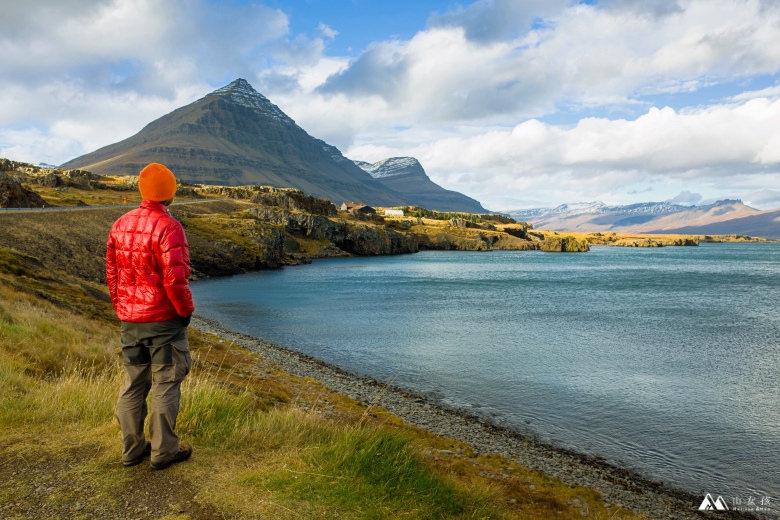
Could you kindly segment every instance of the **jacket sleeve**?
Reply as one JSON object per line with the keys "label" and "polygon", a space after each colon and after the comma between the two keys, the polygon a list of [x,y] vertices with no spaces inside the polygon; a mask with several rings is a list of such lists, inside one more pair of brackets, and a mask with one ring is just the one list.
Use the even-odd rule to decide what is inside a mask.
{"label": "jacket sleeve", "polygon": [[116,309],[117,304],[117,294],[118,276],[116,256],[116,246],[112,228],[107,241],[106,264],[106,278],[111,300]]}
{"label": "jacket sleeve", "polygon": [[194,312],[194,306],[188,280],[191,271],[190,264],[189,248],[183,228],[179,222],[171,218],[160,238],[161,265],[163,273],[163,284],[168,298],[179,316],[188,317]]}

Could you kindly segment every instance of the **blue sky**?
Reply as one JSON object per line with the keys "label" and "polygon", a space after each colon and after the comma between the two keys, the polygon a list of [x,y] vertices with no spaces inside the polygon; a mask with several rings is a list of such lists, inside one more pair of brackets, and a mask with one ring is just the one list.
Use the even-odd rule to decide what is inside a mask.
{"label": "blue sky", "polygon": [[22,161],[59,163],[133,135],[147,123],[242,76],[312,135],[335,145],[350,158],[374,162],[391,156],[415,156],[437,184],[474,196],[493,211],[599,200],[611,204],[666,200],[697,205],[724,198],[739,198],[759,209],[780,208],[780,4],[772,0],[479,0],[468,1],[290,0],[41,0],[4,6],[0,28],[0,156]]}
{"label": "blue sky", "polygon": [[428,19],[433,12],[445,12],[457,4],[451,1],[377,0],[273,0],[265,4],[283,11],[289,16],[291,34],[301,34],[314,38],[320,35],[320,24],[324,24],[338,32],[338,36],[327,43],[327,52],[334,55],[351,55],[356,56],[367,48],[372,42],[393,39],[408,40],[427,24]]}

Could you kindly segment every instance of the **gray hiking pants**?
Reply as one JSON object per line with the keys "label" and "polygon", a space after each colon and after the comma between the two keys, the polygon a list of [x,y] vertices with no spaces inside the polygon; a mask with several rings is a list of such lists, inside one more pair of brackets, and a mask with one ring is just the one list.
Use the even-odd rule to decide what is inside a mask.
{"label": "gray hiking pants", "polygon": [[147,395],[152,392],[149,426],[152,462],[164,462],[172,459],[179,450],[179,440],[175,431],[180,402],[180,385],[192,366],[185,326],[177,319],[163,322],[145,323],[122,322],[121,337],[126,377],[120,391],[115,413],[122,430],[123,461],[130,461],[142,456],[147,444],[143,425],[147,415]]}

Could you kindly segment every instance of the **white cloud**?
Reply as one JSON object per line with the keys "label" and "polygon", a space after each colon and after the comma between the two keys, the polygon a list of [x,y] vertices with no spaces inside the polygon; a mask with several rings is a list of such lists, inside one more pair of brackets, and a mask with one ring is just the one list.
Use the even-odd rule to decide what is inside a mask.
{"label": "white cloud", "polygon": [[775,209],[780,208],[780,190],[763,189],[761,190],[743,194],[738,197],[742,198],[745,204],[760,209]]}
{"label": "white cloud", "polygon": [[519,3],[478,1],[470,7],[444,17],[438,23],[407,41],[377,42],[319,89],[324,95],[341,93],[353,96],[379,96],[394,107],[399,117],[421,122],[501,119],[508,121],[548,114],[562,105],[598,106],[627,103],[638,96],[655,93],[691,92],[719,81],[780,72],[780,47],[772,43],[780,39],[780,7],[766,7],[756,0],[691,0],[682,8],[667,9],[665,16],[650,16],[638,10],[576,5],[557,11],[547,11],[549,24],[530,30],[527,16],[515,20],[516,37],[508,39],[472,38],[473,26],[485,12],[503,26],[516,19],[506,15],[509,4],[520,10]]}
{"label": "white cloud", "polygon": [[319,30],[323,37],[330,39],[335,38],[339,33],[339,31],[334,30],[326,24],[321,21],[318,26],[318,30]]}
{"label": "white cloud", "polygon": [[762,98],[777,99],[780,95],[780,85],[777,85],[754,91],[746,91],[731,97],[729,101],[736,102],[745,101],[756,98]]}
{"label": "white cloud", "polygon": [[695,205],[702,200],[702,195],[698,193],[693,193],[687,190],[684,190],[674,197],[666,201],[673,204],[690,205]]}
{"label": "white cloud", "polygon": [[486,42],[506,40],[528,31],[538,19],[557,15],[559,11],[568,5],[570,0],[527,0],[520,2],[513,0],[478,0],[465,7],[459,6],[445,13],[433,13],[429,23],[434,27],[455,27],[462,28],[470,40],[480,42]]}
{"label": "white cloud", "polygon": [[373,162],[384,157],[409,154],[418,158],[434,180],[452,189],[462,189],[488,203],[513,191],[517,200],[529,198],[528,191],[536,192],[537,203],[544,204],[545,197],[552,201],[567,191],[578,200],[623,197],[630,192],[652,185],[658,201],[668,199],[683,190],[678,187],[695,182],[708,189],[743,189],[759,179],[765,187],[780,189],[780,176],[766,176],[767,169],[780,173],[780,154],[772,154],[780,141],[780,100],[753,99],[740,104],[721,105],[679,112],[668,108],[651,110],[635,120],[587,118],[570,128],[546,124],[536,120],[525,121],[511,129],[493,130],[470,137],[451,137],[414,147],[378,147],[371,145],[356,146],[347,151],[350,157]]}
{"label": "white cloud", "polygon": [[[258,4],[229,3],[219,4],[203,0],[174,0],[166,2],[146,0],[43,0],[39,2],[15,2],[4,8],[0,23],[0,126],[0,149],[4,155],[32,160],[44,148],[49,161],[59,163],[94,149],[128,137],[153,120],[240,76],[251,77],[262,66],[266,47],[276,43],[280,48],[301,46],[299,42],[283,42],[288,31],[287,16],[280,11]],[[52,142],[48,148],[41,145],[47,138]]]}
{"label": "white cloud", "polygon": [[[287,34],[287,18],[282,12],[257,4],[215,4],[202,0],[175,0],[164,2],[149,0],[95,0],[78,2],[78,9],[69,10],[68,5],[50,1],[25,3],[25,9],[15,9],[13,18],[0,20],[0,67],[11,73],[4,76],[3,82],[22,81],[26,84],[47,82],[52,78],[76,77],[97,83],[114,84],[131,83],[136,90],[148,85],[170,89],[171,85],[205,75],[219,76],[237,68],[245,70],[255,64],[256,54],[261,45]],[[133,73],[143,76],[141,81],[135,78]]]}
{"label": "white cloud", "polygon": [[[174,91],[170,97],[143,95],[133,92],[123,92],[107,88],[87,90],[81,81],[57,82],[27,89],[23,89],[16,86],[0,87],[0,111],[8,125],[0,132],[0,156],[24,161],[61,163],[69,159],[126,138],[136,133],[153,120],[208,93],[212,88],[202,83],[189,85]],[[23,147],[25,142],[29,143],[28,148]],[[45,145],[48,138],[50,146]]]}
{"label": "white cloud", "polygon": [[71,139],[64,139],[56,138],[49,133],[37,128],[27,128],[25,129],[0,129],[0,157],[11,158],[18,161],[34,163],[56,161],[56,157],[69,156],[78,156],[80,144]]}
{"label": "white cloud", "polygon": [[[245,77],[312,135],[338,146],[353,158],[374,161],[394,155],[416,155],[435,181],[478,198],[495,208],[514,201],[560,202],[600,199],[622,203],[640,195],[664,201],[685,192],[716,198],[719,192],[751,194],[780,191],[776,174],[780,161],[780,91],[777,86],[733,95],[726,101],[694,97],[702,88],[780,74],[780,3],[755,0],[603,0],[592,6],[564,0],[480,0],[430,18],[429,25],[407,40],[377,40],[356,57],[326,55],[326,42],[339,32],[322,22],[315,38],[290,34],[287,15],[262,4],[203,0],[42,0],[5,6],[0,26],[0,155],[60,162],[136,133],[144,124],[238,77]],[[662,95],[671,98],[685,92],[692,108],[654,108],[647,96]],[[332,25],[346,32],[349,25]]]}

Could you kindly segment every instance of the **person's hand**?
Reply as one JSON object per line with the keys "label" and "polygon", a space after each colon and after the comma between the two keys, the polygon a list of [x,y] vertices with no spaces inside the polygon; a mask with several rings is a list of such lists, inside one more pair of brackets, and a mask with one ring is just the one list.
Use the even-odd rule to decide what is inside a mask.
{"label": "person's hand", "polygon": [[184,327],[190,326],[189,325],[191,321],[191,314],[190,316],[184,317],[180,317],[180,319]]}

